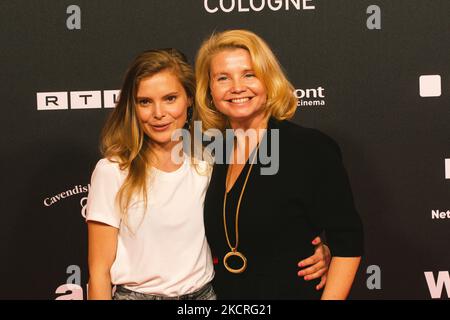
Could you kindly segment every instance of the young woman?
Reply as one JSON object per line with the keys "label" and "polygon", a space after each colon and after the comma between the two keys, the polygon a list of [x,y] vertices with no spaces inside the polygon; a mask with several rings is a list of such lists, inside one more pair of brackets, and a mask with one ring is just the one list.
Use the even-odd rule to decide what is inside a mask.
{"label": "young woman", "polygon": [[[293,116],[296,109],[297,101],[293,94],[293,86],[289,83],[273,53],[265,42],[254,33],[243,30],[230,30],[213,35],[202,44],[196,59],[197,92],[196,103],[199,119],[203,121],[204,131],[213,128],[223,130],[227,129],[236,131],[233,152],[224,159],[226,164],[215,164],[205,202],[205,226],[207,238],[214,258],[219,262],[215,267],[214,289],[220,299],[264,299],[343,299],[348,296],[363,250],[362,224],[354,206],[351,190],[338,145],[330,138],[317,130],[305,128],[286,121]],[[323,292],[316,290],[317,281],[309,282],[295,276],[294,271],[297,267],[297,258],[311,255],[310,239],[324,231],[333,256],[328,274],[326,286]],[[279,167],[275,174],[265,175],[260,173],[264,166],[258,161],[261,149],[259,145],[268,142],[276,145]],[[252,144],[246,137],[246,132],[256,132],[257,141]],[[241,158],[247,160],[240,163],[234,160]]]}
{"label": "young woman", "polygon": [[[133,61],[126,74],[118,103],[104,127],[101,147],[104,158],[98,162],[93,173],[87,207],[89,246],[89,299],[111,299],[112,286],[117,285],[113,299],[215,299],[215,294],[211,284],[214,274],[212,259],[205,235],[203,220],[203,203],[210,176],[210,166],[201,161],[193,162],[189,156],[181,153],[182,163],[174,160],[173,151],[181,141],[172,141],[172,133],[185,127],[188,121],[188,112],[193,106],[195,94],[195,80],[193,72],[182,53],[174,49],[145,51]],[[311,260],[322,270],[314,276],[322,276],[327,270],[322,246],[319,246]]]}

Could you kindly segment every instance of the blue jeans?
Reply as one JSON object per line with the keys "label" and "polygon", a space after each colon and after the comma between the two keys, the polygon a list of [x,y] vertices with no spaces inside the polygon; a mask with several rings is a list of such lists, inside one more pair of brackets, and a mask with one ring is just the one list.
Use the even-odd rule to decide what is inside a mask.
{"label": "blue jeans", "polygon": [[120,285],[117,286],[115,292],[113,296],[113,300],[216,300],[216,295],[210,282],[198,290],[192,293],[179,296],[172,297],[160,295],[148,294],[141,293],[130,290]]}

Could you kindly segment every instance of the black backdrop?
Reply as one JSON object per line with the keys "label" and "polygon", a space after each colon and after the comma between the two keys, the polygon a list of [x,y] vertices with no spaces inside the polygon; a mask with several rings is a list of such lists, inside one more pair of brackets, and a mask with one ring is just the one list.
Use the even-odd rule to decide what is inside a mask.
{"label": "black backdrop", "polygon": [[[299,124],[320,129],[337,140],[341,147],[353,187],[356,205],[363,219],[366,236],[366,253],[351,295],[355,299],[415,299],[448,298],[450,294],[449,257],[450,196],[450,96],[450,0],[312,0],[306,1],[266,0],[168,0],[22,1],[2,0],[0,4],[1,78],[0,94],[3,112],[0,129],[2,152],[0,260],[0,299],[31,299],[86,298],[87,268],[87,238],[83,212],[91,173],[99,157],[98,148],[99,132],[110,109],[102,107],[109,98],[107,90],[119,90],[125,68],[135,55],[148,48],[177,47],[186,53],[192,62],[202,40],[215,30],[246,28],[258,33],[271,45],[299,93],[309,91],[293,120]],[[68,108],[46,111],[38,96],[55,96],[46,92],[59,92],[60,96],[71,96]],[[92,109],[77,109],[75,97],[79,91],[100,91],[98,103],[90,97],[82,98],[94,102]],[[378,17],[381,29],[368,29],[367,21]],[[261,11],[239,11],[239,2],[242,8],[263,7]],[[440,81],[441,93],[425,92],[427,87],[438,91]],[[370,5],[377,5],[380,11],[375,11],[367,10]],[[425,78],[421,88],[419,78],[424,75],[435,75]],[[234,10],[226,12],[219,7],[231,8],[234,2]],[[280,2],[283,8],[274,11],[268,6],[277,7]],[[303,2],[315,9],[304,9]],[[211,14],[206,7],[218,10]],[[60,109],[65,106],[58,100]]]}

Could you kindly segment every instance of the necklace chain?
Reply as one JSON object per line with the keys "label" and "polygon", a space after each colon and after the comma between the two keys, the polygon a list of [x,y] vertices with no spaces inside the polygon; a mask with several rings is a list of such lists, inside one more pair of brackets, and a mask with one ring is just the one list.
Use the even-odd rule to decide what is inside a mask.
{"label": "necklace chain", "polygon": [[[223,217],[225,234],[228,245],[231,251],[224,257],[224,264],[228,271],[235,273],[240,273],[244,271],[247,264],[245,256],[241,253],[237,251],[239,243],[239,219],[240,207],[244,192],[246,188],[247,183],[254,164],[254,161],[258,152],[259,144],[258,143],[251,161],[250,166],[247,173],[238,201],[235,218],[235,227],[236,243],[234,247],[232,246],[229,238],[227,225],[226,218],[226,211],[227,193],[227,188],[229,180],[228,171],[227,173],[223,205]],[[244,264],[240,269],[233,269],[229,267],[226,261],[231,255],[235,255],[241,258]],[[235,183],[238,181],[236,179]]]}

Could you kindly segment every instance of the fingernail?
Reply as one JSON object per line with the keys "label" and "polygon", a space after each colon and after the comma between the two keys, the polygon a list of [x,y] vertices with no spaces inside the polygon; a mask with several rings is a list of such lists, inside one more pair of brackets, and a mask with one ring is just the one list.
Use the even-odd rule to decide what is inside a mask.
{"label": "fingernail", "polygon": [[303,267],[303,263],[301,261],[298,265],[299,267]]}

